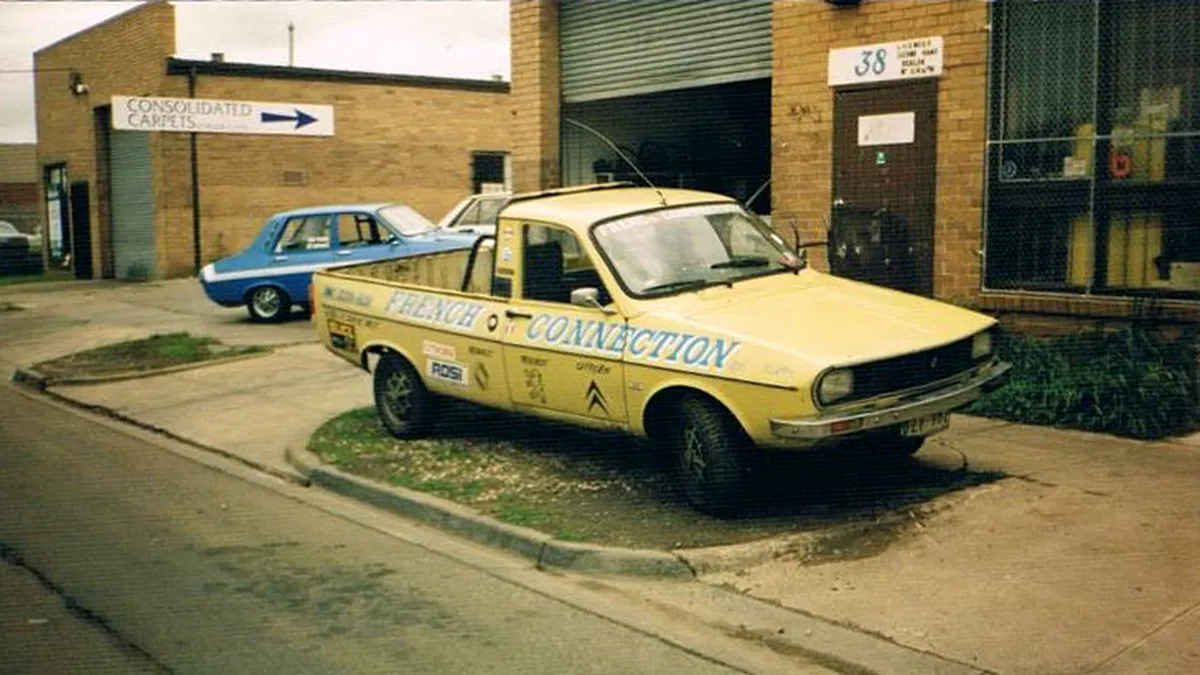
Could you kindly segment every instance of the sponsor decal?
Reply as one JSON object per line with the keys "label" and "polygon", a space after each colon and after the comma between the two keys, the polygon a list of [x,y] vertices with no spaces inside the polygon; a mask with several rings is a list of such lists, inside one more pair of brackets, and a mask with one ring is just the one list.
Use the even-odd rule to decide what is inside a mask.
{"label": "sponsor decal", "polygon": [[352,352],[356,352],[356,331],[354,326],[346,322],[330,319],[327,322],[331,345],[336,349]]}
{"label": "sponsor decal", "polygon": [[495,353],[492,349],[469,344],[468,350],[469,354],[486,358],[492,358]]}
{"label": "sponsor decal", "polygon": [[522,364],[537,367],[545,367],[548,363],[547,359],[525,355],[521,355],[520,359]]}
{"label": "sponsor decal", "polygon": [[592,380],[585,393],[585,398],[588,405],[587,410],[590,415],[597,407],[607,417],[611,417],[608,407],[608,402],[595,380]]}
{"label": "sponsor decal", "polygon": [[426,362],[426,373],[430,378],[453,385],[463,387],[468,387],[468,369],[466,365],[454,362],[429,358]]}
{"label": "sponsor decal", "polygon": [[369,307],[372,301],[372,297],[369,293],[352,291],[344,288],[332,285],[325,285],[321,296],[321,300],[362,307]]}
{"label": "sponsor decal", "polygon": [[423,342],[423,352],[425,356],[448,361],[456,361],[456,350],[454,346],[427,340]]}
{"label": "sponsor decal", "polygon": [[378,326],[379,322],[373,319],[334,308],[330,307],[326,313],[329,318],[334,319],[343,323],[358,327],[371,328]]}
{"label": "sponsor decal", "polygon": [[606,375],[611,373],[611,367],[602,363],[598,363],[593,361],[576,361],[576,371],[585,371],[597,375]]}
{"label": "sponsor decal", "polygon": [[524,368],[524,380],[528,395],[531,401],[545,405],[548,401],[545,388],[545,381],[543,373],[538,367]]}
{"label": "sponsor decal", "polygon": [[616,323],[551,314],[538,314],[528,323],[525,332],[529,342],[617,357],[623,353],[636,360],[666,364],[679,364],[691,367],[724,369],[730,357],[740,348],[740,341],[725,338],[646,328],[630,324]]}
{"label": "sponsor decal", "polygon": [[481,303],[417,292],[396,290],[383,308],[385,313],[400,316],[421,323],[438,326],[468,330],[473,329],[485,306]]}
{"label": "sponsor decal", "polygon": [[474,379],[482,391],[488,391],[490,379],[489,374],[484,363],[480,362],[476,362],[474,369]]}

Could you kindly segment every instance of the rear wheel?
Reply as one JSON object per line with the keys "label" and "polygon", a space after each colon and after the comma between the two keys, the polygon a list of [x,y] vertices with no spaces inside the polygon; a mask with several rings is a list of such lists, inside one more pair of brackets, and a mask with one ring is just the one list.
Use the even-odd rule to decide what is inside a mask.
{"label": "rear wheel", "polygon": [[429,418],[431,397],[417,373],[407,360],[394,354],[384,354],[377,365],[374,374],[374,394],[376,409],[381,422],[390,434],[398,438],[413,438],[422,432]]}
{"label": "rear wheel", "polygon": [[286,292],[274,286],[262,286],[251,292],[246,301],[248,313],[253,320],[264,323],[279,322],[288,317],[291,307],[291,301]]}
{"label": "rear wheel", "polygon": [[668,449],[672,453],[678,481],[689,501],[699,510],[718,516],[732,515],[744,504],[749,492],[756,465],[757,451],[732,415],[716,402],[702,396],[689,396],[680,400],[676,407],[674,419],[663,431]]}

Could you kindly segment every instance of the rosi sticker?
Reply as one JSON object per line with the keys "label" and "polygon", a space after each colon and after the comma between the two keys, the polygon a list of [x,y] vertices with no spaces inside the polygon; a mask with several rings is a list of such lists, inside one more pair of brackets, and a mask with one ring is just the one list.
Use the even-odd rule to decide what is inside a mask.
{"label": "rosi sticker", "polygon": [[456,351],[454,346],[427,340],[423,342],[423,352],[425,356],[437,359],[452,361],[456,360]]}
{"label": "rosi sticker", "polygon": [[426,374],[433,379],[457,386],[468,387],[468,370],[466,365],[458,363],[430,358],[426,363]]}

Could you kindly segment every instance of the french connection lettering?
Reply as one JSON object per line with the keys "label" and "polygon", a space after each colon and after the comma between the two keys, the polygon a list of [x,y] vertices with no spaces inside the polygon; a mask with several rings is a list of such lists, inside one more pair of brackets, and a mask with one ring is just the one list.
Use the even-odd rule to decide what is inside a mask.
{"label": "french connection lettering", "polygon": [[484,308],[484,304],[426,294],[397,290],[393,294],[384,308],[385,313],[398,315],[423,323],[440,325],[465,329],[472,329]]}
{"label": "french connection lettering", "polygon": [[728,360],[740,347],[740,341],[679,332],[651,329],[637,326],[547,314],[537,314],[526,327],[526,338],[532,342],[614,356],[624,353],[639,359],[696,367],[724,369]]}

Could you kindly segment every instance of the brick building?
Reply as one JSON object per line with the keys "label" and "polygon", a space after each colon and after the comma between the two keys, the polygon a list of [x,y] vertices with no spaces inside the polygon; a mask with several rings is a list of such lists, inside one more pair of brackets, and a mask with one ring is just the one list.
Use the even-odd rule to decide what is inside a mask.
{"label": "brick building", "polygon": [[[363,73],[224,62],[217,54],[211,62],[175,58],[176,19],[173,6],[159,1],[147,3],[35,52],[38,155],[51,261],[67,261],[78,277],[155,278],[189,275],[201,264],[235,252],[251,240],[267,216],[280,210],[323,203],[396,200],[406,202],[434,221],[481,182],[505,182],[508,167],[510,107],[507,82]],[[168,97],[332,105],[336,129],[331,137],[113,130],[113,96]]]}
{"label": "brick building", "polygon": [[35,144],[0,144],[0,219],[14,224],[20,231],[31,234],[39,231],[38,167]]}
{"label": "brick building", "polygon": [[747,199],[783,233],[807,243],[829,241],[808,250],[818,267],[991,311],[1028,329],[1045,331],[1152,315],[1160,323],[1200,323],[1200,39],[1200,4],[1190,0],[1049,3],[1032,0],[739,0],[657,0],[636,3],[577,0],[511,0],[514,177],[518,190],[610,178],[640,180],[592,129],[618,145],[657,183],[706,188]]}

